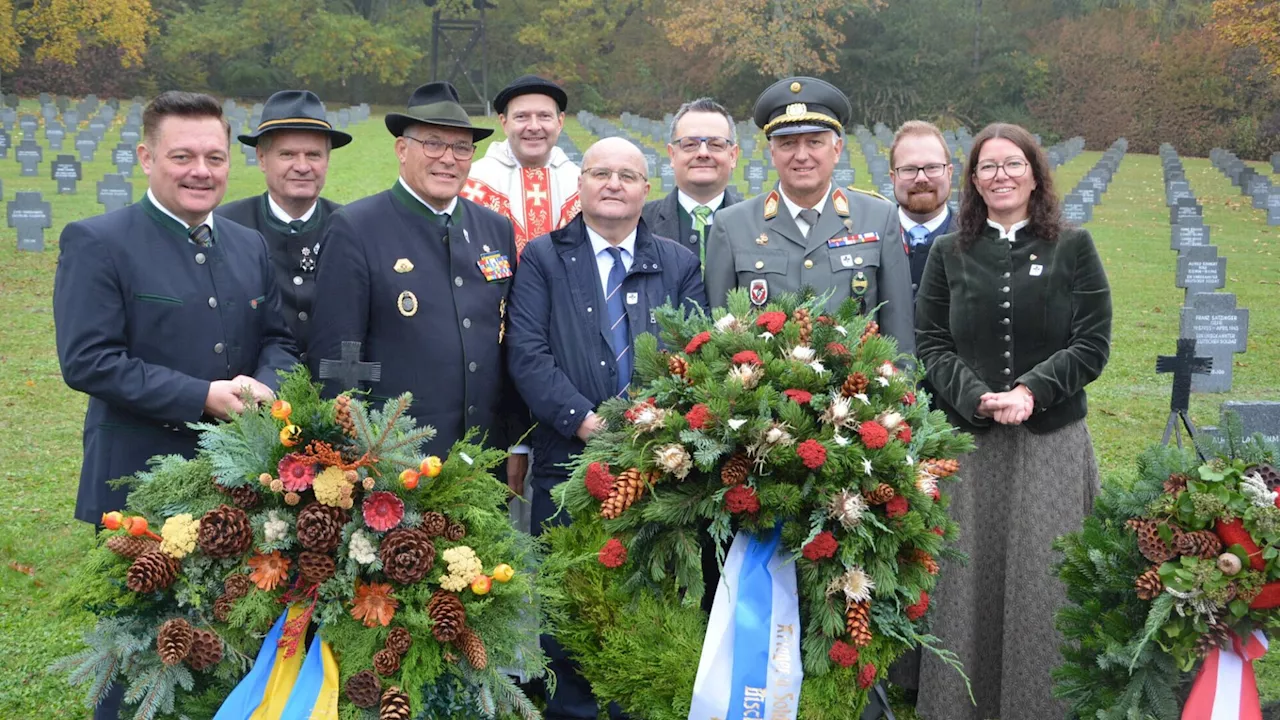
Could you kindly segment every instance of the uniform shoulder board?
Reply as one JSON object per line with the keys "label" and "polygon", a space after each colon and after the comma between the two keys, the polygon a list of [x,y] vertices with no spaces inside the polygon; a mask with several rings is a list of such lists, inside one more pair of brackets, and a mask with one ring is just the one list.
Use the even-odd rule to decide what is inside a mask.
{"label": "uniform shoulder board", "polygon": [[876,198],[888,202],[893,202],[877,192],[854,187],[851,185],[846,187],[847,190]]}

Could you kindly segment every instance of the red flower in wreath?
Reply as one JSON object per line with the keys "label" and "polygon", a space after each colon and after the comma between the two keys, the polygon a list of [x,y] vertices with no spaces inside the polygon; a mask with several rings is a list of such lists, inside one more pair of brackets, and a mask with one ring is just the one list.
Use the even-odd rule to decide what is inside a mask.
{"label": "red flower in wreath", "polygon": [[787,315],[779,311],[764,312],[756,319],[756,325],[763,328],[768,332],[776,335],[781,332],[787,319]]}
{"label": "red flower in wreath", "polygon": [[695,430],[704,428],[710,417],[709,409],[705,404],[699,403],[693,406],[684,416],[690,428]]}
{"label": "red flower in wreath", "polygon": [[754,351],[745,350],[739,352],[732,356],[732,362],[736,365],[745,364],[758,365],[762,364],[759,357]]}
{"label": "red flower in wreath", "polygon": [[903,404],[910,406],[916,404],[916,396],[913,391],[909,391],[905,393],[901,400]]}
{"label": "red flower in wreath", "polygon": [[803,547],[802,552],[805,558],[814,562],[833,557],[838,549],[838,544],[833,534],[828,531],[823,531]]}
{"label": "red flower in wreath", "polygon": [[783,391],[786,396],[798,404],[808,404],[812,399],[812,394],[806,391],[799,389],[788,389]]}
{"label": "red flower in wreath", "polygon": [[399,525],[404,516],[404,504],[402,500],[391,492],[379,491],[372,493],[364,499],[362,508],[365,524],[372,529],[379,532],[385,532]]}
{"label": "red flower in wreath", "polygon": [[624,418],[630,422],[634,422],[639,413],[646,409],[656,407],[656,397],[651,397],[646,400],[636,402],[633,406],[624,412]]}
{"label": "red flower in wreath", "polygon": [[685,353],[691,355],[697,351],[701,346],[710,341],[712,335],[707,331],[699,333],[693,337],[685,347]]}
{"label": "red flower in wreath", "polygon": [[836,640],[830,649],[828,654],[831,661],[843,667],[850,667],[857,663],[859,656],[859,652],[857,648],[841,640]]}
{"label": "red flower in wreath", "polygon": [[887,516],[893,519],[900,518],[906,515],[909,509],[909,505],[907,499],[901,495],[895,495],[892,499],[887,502],[885,506]]}
{"label": "red flower in wreath", "polygon": [[743,485],[738,485],[728,490],[724,497],[726,509],[734,514],[759,512],[760,506],[759,500],[753,488]]}
{"label": "red flower in wreath", "polygon": [[912,437],[911,427],[903,423],[896,432],[896,437],[905,444],[910,444]]}
{"label": "red flower in wreath", "polygon": [[945,535],[945,530],[941,527],[935,527],[930,530],[934,534],[941,537]]}
{"label": "red flower in wreath", "polygon": [[584,480],[589,493],[597,500],[602,501],[608,498],[611,492],[615,479],[611,474],[608,466],[599,462],[593,462],[588,467]]}
{"label": "red flower in wreath", "polygon": [[280,460],[277,467],[279,475],[285,489],[292,492],[303,492],[311,487],[315,477],[315,463],[305,456],[298,453],[289,453]]}
{"label": "red flower in wreath", "polygon": [[886,428],[877,422],[872,421],[861,422],[858,432],[863,443],[868,449],[878,449],[882,448],[887,444],[889,436]]}
{"label": "red flower in wreath", "polygon": [[598,559],[600,563],[609,568],[615,569],[626,563],[628,554],[627,548],[617,538],[611,538],[600,550],[598,554]]}
{"label": "red flower in wreath", "polygon": [[849,355],[850,353],[847,347],[840,343],[832,341],[825,346],[828,354],[835,357],[844,357]]}
{"label": "red flower in wreath", "polygon": [[861,668],[859,672],[857,682],[860,689],[866,690],[871,688],[875,683],[878,672],[874,664],[868,663]]}
{"label": "red flower in wreath", "polygon": [[925,615],[929,607],[930,598],[927,592],[922,591],[918,602],[907,607],[905,612],[908,618],[913,621],[917,620]]}
{"label": "red flower in wreath", "polygon": [[826,457],[826,449],[822,444],[813,439],[808,439],[798,445],[796,449],[797,454],[805,465],[807,467],[812,470],[818,469],[825,463]]}

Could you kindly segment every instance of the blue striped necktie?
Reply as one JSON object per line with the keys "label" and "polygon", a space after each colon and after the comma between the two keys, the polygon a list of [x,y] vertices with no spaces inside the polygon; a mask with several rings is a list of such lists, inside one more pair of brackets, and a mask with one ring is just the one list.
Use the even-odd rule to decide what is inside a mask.
{"label": "blue striped necktie", "polygon": [[606,283],[606,301],[611,331],[611,337],[617,372],[617,395],[623,397],[627,395],[633,368],[633,359],[630,340],[629,323],[625,309],[621,289],[626,272],[620,249],[616,247],[610,247],[606,250],[614,259]]}

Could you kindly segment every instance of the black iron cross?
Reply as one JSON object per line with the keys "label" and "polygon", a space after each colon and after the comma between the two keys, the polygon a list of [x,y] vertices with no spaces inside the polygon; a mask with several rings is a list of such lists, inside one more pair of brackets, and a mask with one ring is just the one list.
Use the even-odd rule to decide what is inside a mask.
{"label": "black iron cross", "polygon": [[1212,357],[1196,357],[1195,352],[1195,338],[1179,338],[1177,344],[1177,352],[1175,356],[1159,356],[1156,365],[1156,373],[1173,373],[1173,387],[1170,405],[1170,415],[1162,441],[1162,445],[1168,445],[1171,436],[1175,438],[1178,448],[1182,447],[1181,434],[1176,430],[1179,419],[1187,430],[1188,438],[1194,442],[1195,430],[1187,414],[1189,404],[1193,374],[1207,375],[1212,371]]}
{"label": "black iron cross", "polygon": [[339,380],[342,390],[353,389],[360,389],[360,382],[379,382],[381,377],[381,364],[376,362],[361,362],[361,343],[357,341],[342,341],[340,359],[321,359],[319,369],[319,379],[335,378]]}

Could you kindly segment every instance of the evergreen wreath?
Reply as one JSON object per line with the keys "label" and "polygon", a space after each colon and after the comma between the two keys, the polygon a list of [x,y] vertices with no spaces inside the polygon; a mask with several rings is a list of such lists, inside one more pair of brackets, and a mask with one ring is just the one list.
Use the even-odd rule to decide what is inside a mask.
{"label": "evergreen wreath", "polygon": [[1193,451],[1156,446],[1139,456],[1134,484],[1107,483],[1080,531],[1063,536],[1054,546],[1064,555],[1056,571],[1065,584],[1070,605],[1058,612],[1057,624],[1064,637],[1062,665],[1054,670],[1055,695],[1070,702],[1075,717],[1102,720],[1138,718],[1178,720],[1197,667],[1212,649],[1230,647],[1233,637],[1246,638],[1255,629],[1275,630],[1280,624],[1280,501],[1276,491],[1280,478],[1273,467],[1278,452],[1259,435],[1244,439],[1238,417],[1229,416],[1222,441],[1201,438],[1199,450],[1209,462],[1202,462]]}
{"label": "evergreen wreath", "polygon": [[153,458],[147,471],[116,482],[130,487],[127,508],[103,516],[104,530],[73,580],[68,601],[99,616],[97,626],[86,636],[86,649],[54,666],[74,683],[87,685],[87,704],[96,706],[114,683],[125,682],[126,717],[147,720],[162,716],[211,717],[250,667],[264,636],[287,605],[302,609],[301,618],[286,624],[279,646],[304,651],[308,619],[338,658],[341,694],[339,712],[343,720],[413,717],[538,718],[539,713],[507,674],[543,675],[546,661],[537,644],[539,598],[531,579],[540,554],[534,540],[512,528],[503,509],[509,492],[489,471],[505,461],[506,451],[479,447],[471,434],[454,445],[446,459],[418,457],[419,448],[435,433],[406,414],[412,398],[406,394],[373,411],[349,395],[323,401],[303,367],[285,376],[275,405],[251,409],[227,423],[200,425],[199,454],[192,460],[171,456]]}
{"label": "evergreen wreath", "polygon": [[560,643],[573,655],[598,696],[645,720],[685,720],[707,625],[702,550],[710,542],[720,563],[736,530],[767,534],[781,523],[781,542],[797,566],[802,632],[803,687],[799,700],[799,717],[810,720],[857,717],[868,701],[868,691],[905,650],[923,644],[959,670],[958,660],[926,632],[928,594],[935,586],[939,558],[955,556],[946,544],[957,532],[940,485],[955,480],[956,457],[973,448],[971,436],[955,431],[917,388],[919,374],[894,365],[908,360],[850,300],[831,315],[822,314],[823,298],[781,296],[764,309],[753,307],[744,291],[734,291],[712,318],[668,306],[655,311],[666,352],[651,334],[636,339],[633,401],[611,399],[597,410],[607,423],[575,461],[570,480],[553,489],[553,496],[573,522],[547,531],[551,550],[541,570],[541,588]]}

